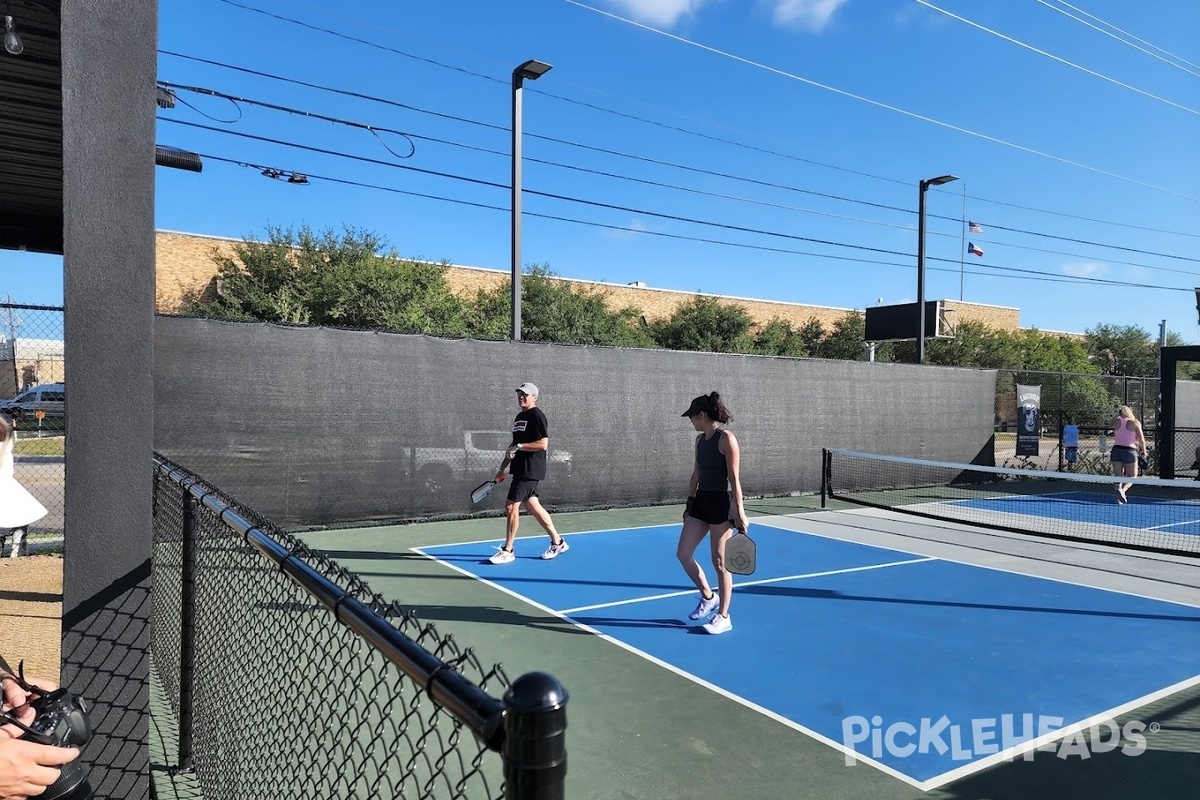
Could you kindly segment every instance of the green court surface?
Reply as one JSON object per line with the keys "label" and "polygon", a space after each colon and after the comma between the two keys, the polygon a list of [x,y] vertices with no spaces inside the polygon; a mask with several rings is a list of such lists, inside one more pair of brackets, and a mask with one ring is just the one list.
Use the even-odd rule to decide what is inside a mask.
{"label": "green court surface", "polygon": [[[733,798],[908,800],[922,796],[947,800],[1098,800],[1187,796],[1200,782],[1200,689],[1195,685],[1114,718],[1152,720],[1160,732],[1136,758],[1115,751],[1061,759],[1052,752],[1003,762],[927,791],[862,762],[848,767],[843,752],[713,688],[580,627],[521,598],[448,567],[410,549],[503,538],[503,519],[492,518],[306,532],[300,538],[365,579],[373,591],[398,602],[475,652],[484,664],[501,663],[511,679],[533,670],[553,673],[569,691],[567,797],[591,800]],[[920,544],[926,527],[956,535],[953,526],[901,521],[881,536],[942,559],[950,547],[975,554],[964,560],[1029,564],[1035,574],[1055,557],[1070,560],[1062,545],[1005,539],[992,535]],[[564,534],[680,523],[681,506],[555,514],[556,527]],[[747,502],[753,515],[794,515],[790,519],[836,527],[839,514],[850,520],[846,528],[854,537],[864,517],[819,511],[816,498],[800,497]],[[547,541],[536,522],[522,514],[518,553],[540,553]],[[1122,556],[1087,549],[1104,582],[1123,580]],[[1184,579],[1168,581],[1186,599],[1193,591],[1200,605],[1199,566],[1184,564]],[[1131,591],[1151,584],[1167,562],[1145,561]],[[663,584],[686,584],[682,571],[661,576]],[[801,624],[791,632],[802,648],[806,632]],[[764,655],[748,650],[741,654],[749,665]],[[684,615],[692,598],[677,598]],[[847,629],[847,640],[869,634]],[[812,652],[807,658],[822,660],[824,652]]]}

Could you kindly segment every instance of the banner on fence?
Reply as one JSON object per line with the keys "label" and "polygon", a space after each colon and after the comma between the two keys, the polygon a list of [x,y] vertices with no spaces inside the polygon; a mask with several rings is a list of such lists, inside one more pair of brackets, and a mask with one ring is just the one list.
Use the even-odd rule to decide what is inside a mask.
{"label": "banner on fence", "polygon": [[1040,419],[1041,385],[1031,386],[1017,384],[1016,388],[1018,412],[1018,425],[1016,445],[1016,456],[1039,456],[1040,434]]}

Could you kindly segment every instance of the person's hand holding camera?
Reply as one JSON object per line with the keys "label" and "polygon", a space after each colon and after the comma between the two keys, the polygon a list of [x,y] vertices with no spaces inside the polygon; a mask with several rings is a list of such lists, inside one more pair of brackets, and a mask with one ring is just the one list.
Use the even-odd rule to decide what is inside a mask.
{"label": "person's hand holding camera", "polygon": [[[79,750],[73,747],[58,747],[20,740],[24,732],[17,725],[0,725],[0,800],[23,800],[40,795],[60,777],[60,767],[78,758]],[[0,671],[0,682],[3,688],[3,701],[0,709],[27,726],[35,719],[36,711],[30,703],[32,695],[21,687],[14,676]],[[36,686],[49,690],[55,688],[53,683],[46,681],[30,681]]]}

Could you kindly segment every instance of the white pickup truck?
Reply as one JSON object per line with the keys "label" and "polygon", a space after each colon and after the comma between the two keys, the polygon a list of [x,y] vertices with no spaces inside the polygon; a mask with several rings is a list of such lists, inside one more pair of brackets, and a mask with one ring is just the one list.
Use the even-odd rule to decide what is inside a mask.
{"label": "white pickup truck", "polygon": [[[494,476],[512,439],[512,432],[492,430],[463,430],[463,447],[438,448],[434,447],[414,447],[409,454],[409,467],[421,491],[433,494],[439,494],[465,483],[478,483]],[[571,453],[551,448],[549,453],[548,476],[561,480],[569,478],[571,469]]]}

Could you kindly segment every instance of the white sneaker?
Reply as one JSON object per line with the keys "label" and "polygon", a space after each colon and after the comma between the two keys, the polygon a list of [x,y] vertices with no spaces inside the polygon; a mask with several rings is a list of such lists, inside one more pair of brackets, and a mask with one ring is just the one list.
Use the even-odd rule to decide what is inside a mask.
{"label": "white sneaker", "polygon": [[702,626],[705,631],[710,634],[721,634],[732,630],[732,626],[731,617],[718,614],[714,614],[711,620]]}
{"label": "white sneaker", "polygon": [[510,563],[515,560],[515,552],[503,548],[499,548],[498,551],[489,558],[490,564],[499,565]]}
{"label": "white sneaker", "polygon": [[549,560],[554,558],[569,550],[569,546],[565,539],[560,538],[559,545],[551,544],[550,547],[540,556],[544,560]]}
{"label": "white sneaker", "polygon": [[711,616],[716,610],[719,604],[719,597],[715,592],[710,599],[704,599],[702,595],[700,600],[694,611],[689,614],[689,619],[693,620],[697,620]]}

